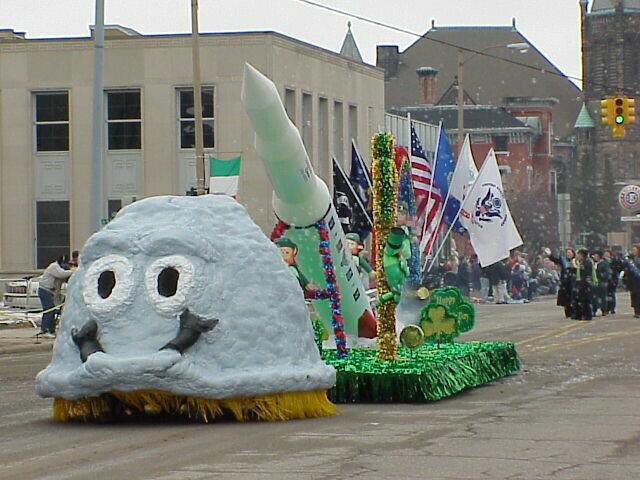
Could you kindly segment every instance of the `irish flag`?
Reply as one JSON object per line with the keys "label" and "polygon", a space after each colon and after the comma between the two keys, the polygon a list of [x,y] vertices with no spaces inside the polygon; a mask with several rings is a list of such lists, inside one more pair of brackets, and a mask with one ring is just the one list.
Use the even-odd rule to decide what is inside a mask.
{"label": "irish flag", "polygon": [[209,192],[212,194],[225,194],[235,198],[237,194],[240,169],[240,156],[227,160],[218,159],[209,155],[210,167],[210,185]]}

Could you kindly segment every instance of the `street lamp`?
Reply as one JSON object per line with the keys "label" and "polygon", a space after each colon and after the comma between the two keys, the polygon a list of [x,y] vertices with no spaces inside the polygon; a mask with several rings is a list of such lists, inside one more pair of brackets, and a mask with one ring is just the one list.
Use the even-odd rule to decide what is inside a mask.
{"label": "street lamp", "polygon": [[464,119],[463,94],[464,90],[463,85],[463,65],[476,56],[485,52],[491,49],[500,48],[506,48],[519,51],[524,54],[530,46],[526,43],[513,43],[511,44],[507,44],[493,45],[485,48],[479,51],[475,52],[466,59],[464,59],[464,51],[461,49],[458,50],[458,77],[457,75],[458,90],[458,155],[461,151],[464,140]]}

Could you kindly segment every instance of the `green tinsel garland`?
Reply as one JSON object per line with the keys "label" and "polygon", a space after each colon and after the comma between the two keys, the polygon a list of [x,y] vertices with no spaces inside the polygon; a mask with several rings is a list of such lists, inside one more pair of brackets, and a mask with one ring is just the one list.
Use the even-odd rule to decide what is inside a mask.
{"label": "green tinsel garland", "polygon": [[372,350],[351,349],[348,359],[336,359],[334,350],[324,350],[321,355],[324,361],[335,368],[337,372],[336,384],[329,392],[329,400],[338,403],[373,402],[414,402],[435,401],[455,394],[465,389],[485,384],[518,371],[520,367],[514,344],[507,342],[483,342],[444,344],[439,348],[433,345],[425,345],[412,353],[402,347],[398,349],[399,357],[396,361],[376,361],[376,352]]}
{"label": "green tinsel garland", "polygon": [[313,320],[311,321],[314,333],[314,339],[318,348],[321,353],[322,351],[324,328],[323,322],[320,320]]}

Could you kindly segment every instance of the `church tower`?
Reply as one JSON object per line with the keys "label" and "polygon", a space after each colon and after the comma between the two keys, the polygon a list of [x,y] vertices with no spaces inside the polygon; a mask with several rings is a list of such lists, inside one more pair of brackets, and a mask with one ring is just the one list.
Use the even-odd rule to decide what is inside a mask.
{"label": "church tower", "polygon": [[[584,101],[592,118],[600,119],[600,100],[605,97],[621,94],[640,100],[640,0],[580,0],[581,15],[583,88]],[[605,162],[609,162],[617,182],[640,182],[640,125],[636,123],[625,127],[625,137],[612,139],[609,126],[601,125],[598,120],[593,131],[593,155],[596,160],[594,173],[597,183],[601,182]]]}

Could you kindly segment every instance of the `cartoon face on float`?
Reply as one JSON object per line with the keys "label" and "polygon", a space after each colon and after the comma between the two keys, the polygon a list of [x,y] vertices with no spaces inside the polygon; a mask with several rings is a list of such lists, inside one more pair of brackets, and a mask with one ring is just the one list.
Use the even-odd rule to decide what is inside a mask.
{"label": "cartoon face on float", "polygon": [[291,265],[295,263],[296,255],[296,249],[289,247],[279,247],[279,250],[285,263],[288,265]]}
{"label": "cartoon face on float", "polygon": [[52,362],[36,379],[36,390],[42,396],[72,400],[117,391],[156,390],[173,394],[218,399],[294,391],[325,389],[333,385],[335,371],[321,362],[305,304],[294,279],[273,245],[250,219],[244,208],[233,199],[223,196],[198,197],[153,197],[135,203],[122,210],[114,220],[88,240],[81,254],[82,263],[71,279],[59,334],[54,347]]}

